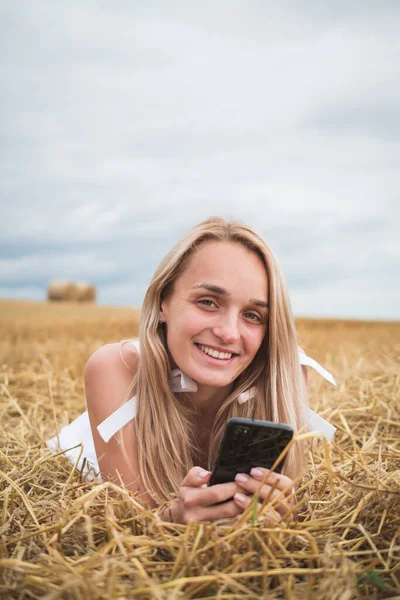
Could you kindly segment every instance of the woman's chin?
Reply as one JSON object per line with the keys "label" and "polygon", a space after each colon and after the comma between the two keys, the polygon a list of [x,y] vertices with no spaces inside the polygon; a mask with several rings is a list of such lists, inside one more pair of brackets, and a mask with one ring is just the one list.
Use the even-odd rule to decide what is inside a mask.
{"label": "woman's chin", "polygon": [[211,374],[202,372],[196,369],[197,370],[193,370],[192,374],[186,373],[200,386],[208,387],[221,388],[226,387],[232,384],[232,377],[228,377],[220,373],[218,374],[213,373]]}

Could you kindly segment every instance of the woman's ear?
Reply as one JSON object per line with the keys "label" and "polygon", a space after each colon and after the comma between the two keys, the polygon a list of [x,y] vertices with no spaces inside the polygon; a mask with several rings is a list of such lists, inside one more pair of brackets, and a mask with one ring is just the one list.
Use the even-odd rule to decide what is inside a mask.
{"label": "woman's ear", "polygon": [[165,321],[164,306],[165,302],[164,299],[161,303],[159,314],[159,321],[160,323],[164,323]]}

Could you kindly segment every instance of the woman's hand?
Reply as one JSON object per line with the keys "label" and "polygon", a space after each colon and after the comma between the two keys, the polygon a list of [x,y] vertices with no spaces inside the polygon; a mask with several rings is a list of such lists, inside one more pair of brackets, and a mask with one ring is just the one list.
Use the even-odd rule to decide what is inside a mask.
{"label": "woman's hand", "polygon": [[179,497],[171,502],[169,506],[162,510],[161,517],[172,521],[186,524],[191,521],[213,521],[218,519],[231,518],[235,517],[243,512],[243,508],[232,499],[241,489],[237,483],[232,482],[207,486],[211,473],[196,466],[191,468],[185,478],[179,491]]}
{"label": "woman's hand", "polygon": [[284,475],[269,470],[261,467],[251,469],[250,475],[241,473],[237,474],[235,478],[236,483],[242,488],[239,493],[236,493],[233,499],[237,506],[243,510],[247,508],[252,501],[253,495],[257,494],[259,501],[259,509],[263,500],[273,501],[271,516],[275,521],[291,512],[296,501],[294,493],[294,485],[292,480]]}

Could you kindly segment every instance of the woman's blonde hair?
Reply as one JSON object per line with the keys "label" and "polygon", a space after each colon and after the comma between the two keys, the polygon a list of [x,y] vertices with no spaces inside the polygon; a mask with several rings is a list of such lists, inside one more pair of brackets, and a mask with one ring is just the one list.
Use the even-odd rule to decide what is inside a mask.
{"label": "woman's blonde hair", "polygon": [[[135,425],[141,486],[159,503],[169,500],[173,494],[177,494],[183,479],[200,454],[193,433],[189,393],[183,402],[182,394],[174,395],[170,388],[170,366],[163,324],[159,321],[161,302],[172,291],[174,283],[185,269],[189,258],[204,242],[213,241],[237,243],[258,255],[265,266],[268,282],[269,309],[267,331],[256,357],[235,382],[234,389],[219,409],[212,430],[207,467],[212,470],[227,420],[233,416],[268,420],[289,424],[297,431],[303,427],[307,402],[307,393],[300,366],[294,321],[284,278],[276,258],[265,240],[249,227],[239,221],[213,217],[202,222],[181,237],[156,269],[144,299],[139,327],[140,349],[139,367],[130,391],[137,399],[137,411]],[[287,455],[283,473],[293,478],[301,473],[304,460],[304,448],[302,442],[297,441]],[[238,394],[255,386],[255,397],[242,404],[237,403]]]}

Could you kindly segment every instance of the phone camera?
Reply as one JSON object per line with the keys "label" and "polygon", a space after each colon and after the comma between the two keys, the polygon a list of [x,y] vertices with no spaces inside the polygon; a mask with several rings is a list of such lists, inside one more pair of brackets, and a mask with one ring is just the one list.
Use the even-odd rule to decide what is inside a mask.
{"label": "phone camera", "polygon": [[234,434],[232,438],[232,449],[235,450],[237,449],[237,444],[242,445],[240,444],[246,443],[247,437],[248,432],[249,434],[249,428],[247,427],[239,427],[235,428]]}

